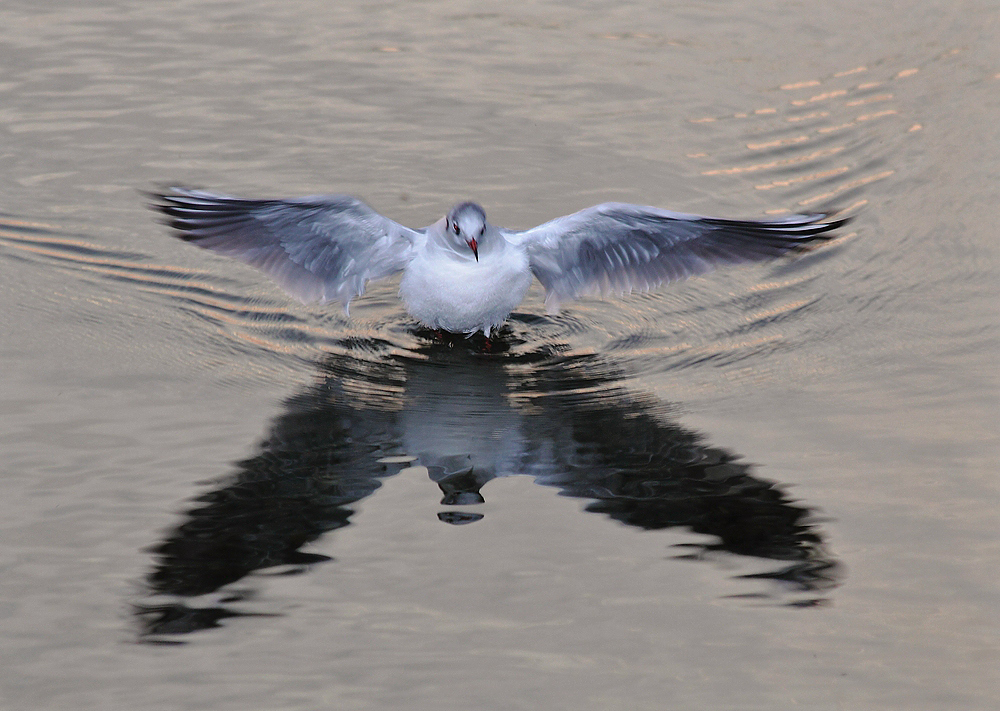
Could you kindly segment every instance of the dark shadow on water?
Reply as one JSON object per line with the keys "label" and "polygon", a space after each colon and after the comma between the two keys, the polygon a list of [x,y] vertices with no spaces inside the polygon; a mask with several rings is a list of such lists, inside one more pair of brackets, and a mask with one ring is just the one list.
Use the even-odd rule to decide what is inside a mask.
{"label": "dark shadow on water", "polygon": [[145,583],[150,596],[135,606],[143,642],[214,627],[224,618],[247,615],[238,608],[250,593],[233,590],[234,584],[255,571],[297,575],[330,558],[299,550],[311,541],[351,523],[352,504],[377,492],[384,480],[407,466],[423,465],[442,493],[440,521],[454,525],[473,524],[484,516],[473,509],[484,500],[480,489],[493,478],[523,473],[567,496],[589,500],[585,510],[646,531],[679,527],[713,538],[710,542],[674,547],[672,557],[706,561],[733,554],[777,562],[773,571],[738,577],[772,581],[773,590],[760,596],[772,603],[801,607],[823,604],[822,593],[837,584],[839,567],[826,551],[811,509],[791,499],[779,485],[753,476],[752,467],[730,451],[707,444],[702,436],[669,421],[662,404],[623,388],[620,373],[600,356],[563,356],[556,347],[519,354],[509,331],[493,344],[426,334],[429,343],[416,352],[375,358],[379,343],[352,344],[364,357],[332,356],[320,366],[315,384],[290,398],[254,456],[236,464],[236,471],[224,482],[196,498],[179,525],[152,549],[156,562]]}

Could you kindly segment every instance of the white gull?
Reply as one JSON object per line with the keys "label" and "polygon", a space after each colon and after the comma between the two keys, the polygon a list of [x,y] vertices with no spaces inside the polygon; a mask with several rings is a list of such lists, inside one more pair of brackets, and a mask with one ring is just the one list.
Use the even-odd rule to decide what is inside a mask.
{"label": "white gull", "polygon": [[352,299],[363,294],[367,282],[402,272],[399,294],[410,316],[428,327],[459,333],[482,332],[488,337],[522,301],[534,277],[543,285],[548,312],[557,313],[562,302],[586,295],[626,294],[635,290],[644,291],[725,265],[761,261],[809,247],[848,220],[830,219],[828,213],[795,214],[761,220],[728,220],[622,203],[603,203],[520,232],[491,225],[480,205],[463,201],[431,226],[413,230],[379,214],[357,198],[340,194],[284,199],[248,199],[174,186],[155,196],[156,205],[183,240],[257,267],[303,303],[338,300],[347,308]]}

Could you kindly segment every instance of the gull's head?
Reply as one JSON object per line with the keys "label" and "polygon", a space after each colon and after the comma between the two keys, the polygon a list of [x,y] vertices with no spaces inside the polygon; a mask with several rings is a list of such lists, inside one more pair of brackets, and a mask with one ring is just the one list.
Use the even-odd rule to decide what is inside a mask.
{"label": "gull's head", "polygon": [[486,232],[486,216],[482,207],[472,202],[463,202],[453,207],[445,218],[445,230],[448,237],[458,245],[464,244],[471,250],[478,262],[478,242]]}

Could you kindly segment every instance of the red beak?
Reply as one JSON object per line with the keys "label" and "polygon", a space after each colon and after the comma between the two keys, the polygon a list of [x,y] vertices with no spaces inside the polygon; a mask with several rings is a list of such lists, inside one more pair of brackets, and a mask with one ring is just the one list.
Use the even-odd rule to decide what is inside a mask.
{"label": "red beak", "polygon": [[467,243],[472,250],[475,256],[477,263],[478,261],[478,244],[475,238],[467,240]]}

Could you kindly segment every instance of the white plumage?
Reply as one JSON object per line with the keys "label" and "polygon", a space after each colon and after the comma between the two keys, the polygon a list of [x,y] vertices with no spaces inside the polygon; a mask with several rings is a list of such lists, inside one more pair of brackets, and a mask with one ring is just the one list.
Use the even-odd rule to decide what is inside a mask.
{"label": "white plumage", "polygon": [[488,337],[522,301],[534,276],[544,285],[548,310],[557,311],[562,302],[587,294],[623,294],[704,273],[720,265],[759,261],[810,246],[847,220],[829,220],[827,213],[799,214],[766,220],[727,220],[620,203],[604,203],[520,232],[490,225],[482,208],[474,203],[459,203],[442,219],[423,229],[410,229],[382,216],[355,197],[336,195],[256,201],[175,186],[156,196],[156,206],[186,241],[245,262],[267,273],[284,289],[303,302],[339,300],[346,306],[363,292],[368,281],[403,272],[399,293],[408,312],[424,325],[453,332],[482,332]]}

